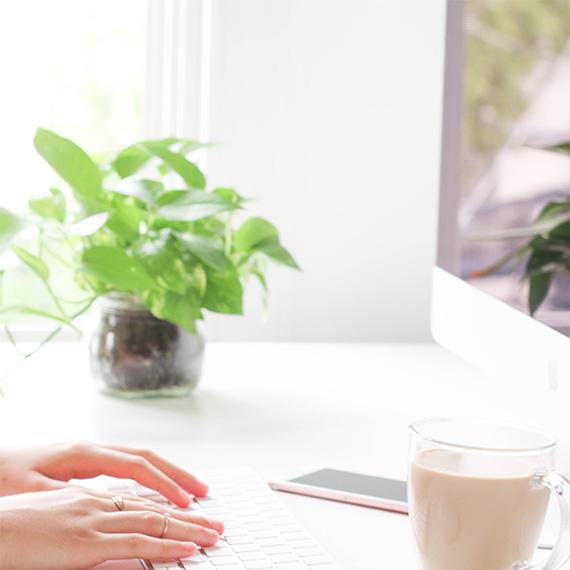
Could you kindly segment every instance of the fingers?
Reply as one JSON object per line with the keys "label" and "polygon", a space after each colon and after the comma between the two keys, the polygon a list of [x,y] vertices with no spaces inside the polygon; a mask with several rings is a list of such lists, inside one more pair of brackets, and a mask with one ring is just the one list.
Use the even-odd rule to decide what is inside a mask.
{"label": "fingers", "polygon": [[[122,513],[128,513],[134,511],[156,513],[162,517],[166,512],[174,519],[176,519],[186,524],[198,525],[207,529],[215,530],[218,535],[223,533],[225,528],[223,522],[218,520],[205,517],[195,513],[190,510],[185,511],[167,508],[162,505],[146,499],[142,499],[134,496],[123,496],[124,505]],[[102,511],[109,513],[113,513],[118,512],[116,505],[113,501],[111,495],[105,495],[102,505]]]}
{"label": "fingers", "polygon": [[157,538],[186,542],[192,542],[203,547],[213,546],[219,540],[219,534],[215,530],[169,516],[167,521],[164,513],[160,513],[147,510],[143,511],[137,511],[110,513],[102,520],[99,527],[102,532],[109,533],[135,533]]}
{"label": "fingers", "polygon": [[191,474],[148,450],[137,450],[126,447],[112,445],[114,446],[104,446],[108,449],[127,454],[141,457],[145,459],[169,477],[188,492],[200,497],[204,497],[208,491],[208,486]]}
{"label": "fingers", "polygon": [[68,452],[74,463],[72,472],[67,474],[66,480],[73,478],[90,478],[102,474],[122,478],[132,478],[141,484],[157,491],[180,507],[187,507],[190,501],[187,493],[191,493],[199,497],[206,496],[209,487],[192,475],[148,450],[137,450],[120,446],[106,446],[82,442],[72,444]]}
{"label": "fingers", "polygon": [[134,558],[153,559],[159,559],[184,558],[194,555],[197,551],[197,545],[191,542],[181,542],[173,540],[163,539],[156,538],[134,533],[127,533],[123,534],[111,534],[101,535],[100,541],[105,550],[105,559],[130,559]]}
{"label": "fingers", "polygon": [[77,478],[87,478],[102,474],[120,478],[130,478],[147,487],[153,489],[180,507],[187,507],[190,502],[190,497],[171,477],[142,456],[134,453],[127,453],[98,445],[82,444],[75,453],[78,465],[74,472],[73,476]]}

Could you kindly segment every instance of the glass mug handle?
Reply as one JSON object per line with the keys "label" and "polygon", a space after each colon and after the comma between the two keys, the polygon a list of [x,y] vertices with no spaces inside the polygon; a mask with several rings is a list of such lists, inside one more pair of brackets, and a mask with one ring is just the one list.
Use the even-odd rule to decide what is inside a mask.
{"label": "glass mug handle", "polygon": [[570,557],[570,481],[566,476],[553,471],[548,473],[541,472],[536,474],[533,479],[533,483],[550,489],[556,496],[559,503],[561,515],[561,523],[559,537],[551,556],[545,565],[531,565],[527,562],[522,562],[516,565],[512,570],[561,570]]}

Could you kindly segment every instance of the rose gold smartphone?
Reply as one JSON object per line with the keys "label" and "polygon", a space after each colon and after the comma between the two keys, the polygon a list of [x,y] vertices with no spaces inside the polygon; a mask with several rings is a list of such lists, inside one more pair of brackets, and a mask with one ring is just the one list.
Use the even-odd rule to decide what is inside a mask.
{"label": "rose gold smartphone", "polygon": [[407,485],[405,481],[391,479],[331,469],[322,469],[310,473],[302,474],[286,480],[269,482],[270,487],[277,490],[364,506],[408,514],[407,495]]}

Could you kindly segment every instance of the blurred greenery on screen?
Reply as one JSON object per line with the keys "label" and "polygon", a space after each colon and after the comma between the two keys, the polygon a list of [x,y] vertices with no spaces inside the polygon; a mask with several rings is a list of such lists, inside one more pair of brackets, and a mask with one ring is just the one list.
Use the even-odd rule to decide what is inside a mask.
{"label": "blurred greenery on screen", "polygon": [[497,152],[507,141],[514,123],[526,109],[530,101],[532,89],[528,84],[532,74],[540,64],[546,70],[565,48],[569,40],[570,22],[570,3],[566,0],[468,0],[466,4],[465,24],[467,33],[465,47],[466,68],[464,90],[463,140],[465,145],[462,189],[469,191],[485,173]]}

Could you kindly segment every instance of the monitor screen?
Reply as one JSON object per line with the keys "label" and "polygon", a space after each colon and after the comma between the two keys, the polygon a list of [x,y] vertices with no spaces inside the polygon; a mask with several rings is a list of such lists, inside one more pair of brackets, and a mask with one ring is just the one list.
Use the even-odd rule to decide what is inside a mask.
{"label": "monitor screen", "polygon": [[[452,207],[455,227],[440,231],[439,265],[473,286],[542,322],[563,335],[570,336],[570,3],[566,0],[528,0],[522,1],[466,0],[449,3],[452,14],[461,10],[462,32],[451,47],[448,37],[447,69],[458,83],[446,86],[446,96],[456,97],[455,118],[458,122],[455,141],[444,140],[444,145],[456,145],[441,166],[450,171],[456,188]],[[448,100],[447,111],[455,104]]]}

